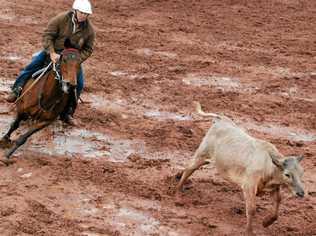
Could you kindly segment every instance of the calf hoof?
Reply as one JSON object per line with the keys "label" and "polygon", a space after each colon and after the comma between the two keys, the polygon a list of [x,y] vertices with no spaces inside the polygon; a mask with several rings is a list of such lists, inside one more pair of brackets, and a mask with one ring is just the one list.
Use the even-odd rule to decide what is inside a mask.
{"label": "calf hoof", "polygon": [[183,186],[181,186],[177,185],[175,189],[175,193],[179,193],[182,192],[183,194],[184,191]]}
{"label": "calf hoof", "polygon": [[185,193],[185,191],[190,189],[191,188],[193,187],[189,186],[185,185],[187,186],[181,185],[178,184],[176,187],[176,192],[179,193]]}
{"label": "calf hoof", "polygon": [[180,180],[183,174],[183,171],[178,172],[175,176],[175,178],[177,181],[181,181]]}
{"label": "calf hoof", "polygon": [[6,149],[4,148],[10,148],[12,145],[12,141],[10,139],[2,138],[0,141],[0,148]]}
{"label": "calf hoof", "polygon": [[267,227],[274,223],[277,219],[277,217],[275,216],[267,216],[269,217],[265,217],[263,223],[262,222],[263,227]]}
{"label": "calf hoof", "polygon": [[255,234],[254,235],[253,231],[246,231],[245,235],[248,236],[254,236]]}

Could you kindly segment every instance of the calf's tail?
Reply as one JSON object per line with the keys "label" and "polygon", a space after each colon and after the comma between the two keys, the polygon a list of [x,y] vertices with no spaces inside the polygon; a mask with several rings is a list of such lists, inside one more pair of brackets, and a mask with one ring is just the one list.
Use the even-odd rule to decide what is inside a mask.
{"label": "calf's tail", "polygon": [[207,113],[203,111],[200,103],[199,102],[195,102],[196,108],[197,113],[202,116],[207,117],[219,118],[220,120],[222,117],[223,116],[213,113]]}
{"label": "calf's tail", "polygon": [[207,113],[202,110],[201,105],[199,102],[195,102],[196,108],[197,113],[202,116],[207,117],[211,117],[216,119],[223,120],[227,121],[231,123],[235,123],[232,120],[224,115],[221,115],[213,113]]}

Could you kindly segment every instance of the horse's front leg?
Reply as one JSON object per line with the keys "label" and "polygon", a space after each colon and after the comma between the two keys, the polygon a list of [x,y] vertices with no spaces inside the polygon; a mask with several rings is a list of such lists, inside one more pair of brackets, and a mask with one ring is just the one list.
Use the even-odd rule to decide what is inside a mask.
{"label": "horse's front leg", "polygon": [[12,144],[10,138],[11,134],[18,128],[22,119],[22,117],[18,115],[12,123],[11,122],[10,128],[6,134],[4,135],[0,141],[0,148],[9,148]]}
{"label": "horse's front leg", "polygon": [[6,160],[8,160],[13,153],[22,145],[25,143],[30,136],[44,128],[49,125],[53,121],[42,121],[42,122],[35,124],[31,127],[29,131],[28,131],[24,134],[19,137],[15,142],[14,146],[10,149],[8,151],[5,155]]}

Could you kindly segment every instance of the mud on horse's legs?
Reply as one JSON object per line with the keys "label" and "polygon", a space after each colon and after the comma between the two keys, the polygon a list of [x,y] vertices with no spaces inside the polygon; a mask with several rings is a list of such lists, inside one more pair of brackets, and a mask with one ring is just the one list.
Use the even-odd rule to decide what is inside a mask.
{"label": "mud on horse's legs", "polygon": [[11,146],[11,142],[10,137],[13,132],[18,128],[22,119],[22,117],[21,116],[17,116],[13,122],[11,123],[10,128],[8,131],[3,137],[0,141],[0,148],[7,148]]}
{"label": "mud on horse's legs", "polygon": [[31,127],[29,131],[28,131],[24,134],[20,136],[19,137],[15,142],[14,146],[10,149],[8,151],[5,155],[6,159],[9,159],[12,154],[22,145],[24,144],[31,135],[35,133],[49,125],[52,121],[42,121],[42,122],[35,124]]}

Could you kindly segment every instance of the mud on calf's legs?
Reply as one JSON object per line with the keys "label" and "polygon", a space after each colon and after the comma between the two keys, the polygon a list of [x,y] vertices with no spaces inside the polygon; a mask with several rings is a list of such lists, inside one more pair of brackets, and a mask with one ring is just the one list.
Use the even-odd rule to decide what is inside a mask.
{"label": "mud on calf's legs", "polygon": [[270,226],[273,223],[278,219],[278,215],[279,207],[281,200],[280,187],[276,187],[278,188],[272,192],[271,193],[272,198],[273,196],[274,203],[273,201],[274,206],[274,210],[273,215],[265,217],[264,221],[263,222],[263,226],[266,227]]}
{"label": "mud on calf's legs", "polygon": [[243,188],[243,191],[246,204],[246,215],[247,219],[246,234],[247,236],[251,236],[254,235],[253,231],[252,222],[253,224],[253,219],[255,215],[256,209],[256,204],[255,200],[256,196],[256,187],[252,186],[247,186]]}
{"label": "mud on calf's legs", "polygon": [[176,177],[176,178],[180,178],[180,174],[181,176],[181,178],[176,188],[178,192],[183,190],[183,186],[185,182],[193,173],[195,171],[204,165],[209,164],[209,161],[205,159],[209,158],[208,151],[208,144],[206,140],[203,140],[196,151],[195,152],[193,158],[193,163],[190,164],[182,173],[178,173]]}

